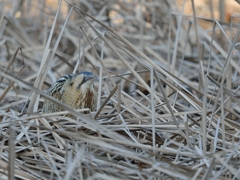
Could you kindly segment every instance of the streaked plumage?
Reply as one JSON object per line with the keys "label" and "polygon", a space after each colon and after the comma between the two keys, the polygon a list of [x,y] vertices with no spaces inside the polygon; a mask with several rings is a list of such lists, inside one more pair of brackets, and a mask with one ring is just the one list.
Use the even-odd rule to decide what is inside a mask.
{"label": "streaked plumage", "polygon": [[[97,93],[96,92],[93,85],[93,81],[96,76],[89,72],[82,72],[78,74],[70,74],[63,76],[56,81],[49,89],[47,92],[47,94],[72,107],[76,109],[88,108],[92,111],[95,110],[96,106]],[[47,99],[44,101],[43,108],[43,113],[48,113],[61,111],[62,109],[55,103]]]}

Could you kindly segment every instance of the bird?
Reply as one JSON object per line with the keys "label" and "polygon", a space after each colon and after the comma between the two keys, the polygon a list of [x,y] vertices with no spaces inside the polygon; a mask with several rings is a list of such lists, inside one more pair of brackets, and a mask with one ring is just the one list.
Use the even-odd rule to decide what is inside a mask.
{"label": "bird", "polygon": [[[56,82],[52,84],[50,88],[47,90],[47,94],[68,105],[72,107],[72,108],[79,109],[88,108],[92,111],[96,110],[97,94],[95,90],[93,82],[97,77],[93,74],[90,72],[79,72],[81,73],[73,74],[68,74],[59,78]],[[43,110],[42,108],[43,113],[50,113],[62,111],[61,107],[57,104],[49,99],[45,99],[43,105]],[[87,113],[85,110],[83,113]]]}

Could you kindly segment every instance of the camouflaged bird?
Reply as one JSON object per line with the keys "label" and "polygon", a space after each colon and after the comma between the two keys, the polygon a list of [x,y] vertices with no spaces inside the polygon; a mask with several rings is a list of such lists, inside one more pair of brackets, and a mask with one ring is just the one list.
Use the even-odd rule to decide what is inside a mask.
{"label": "camouflaged bird", "polygon": [[[56,81],[49,89],[47,92],[47,94],[68,105],[76,109],[88,108],[92,111],[96,109],[96,104],[97,94],[94,88],[93,81],[96,77],[96,76],[89,72],[80,72],[82,73],[74,74],[70,74],[63,76]],[[45,100],[43,106],[43,113],[48,113],[57,112],[63,110],[57,104],[50,100],[46,99]]]}

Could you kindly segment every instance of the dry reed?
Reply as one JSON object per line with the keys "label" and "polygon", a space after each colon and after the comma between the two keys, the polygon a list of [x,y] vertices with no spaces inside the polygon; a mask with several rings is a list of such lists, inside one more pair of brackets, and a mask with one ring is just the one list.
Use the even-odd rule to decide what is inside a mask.
{"label": "dry reed", "polygon": [[[159,179],[236,179],[240,177],[239,162],[239,131],[240,127],[239,84],[240,74],[238,46],[240,29],[233,21],[229,24],[210,19],[198,17],[195,12],[194,1],[192,0],[193,16],[183,15],[184,2],[179,12],[174,2],[169,0],[113,1],[60,1],[55,7],[51,1],[18,1],[2,0],[0,4],[0,140],[0,179]],[[63,75],[81,71],[90,71],[99,76],[99,81],[94,84],[98,90],[97,110],[86,115],[81,112],[86,110],[75,110],[53,99],[45,93],[50,84]],[[44,97],[57,102],[66,111],[48,114],[42,114],[41,110]],[[200,20],[213,25],[211,30],[202,29],[198,24]],[[70,112],[74,117],[64,116]]]}

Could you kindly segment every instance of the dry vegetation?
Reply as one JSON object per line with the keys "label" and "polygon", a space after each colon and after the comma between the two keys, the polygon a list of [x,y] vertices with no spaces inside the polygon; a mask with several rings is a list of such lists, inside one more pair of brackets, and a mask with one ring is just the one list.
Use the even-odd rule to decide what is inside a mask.
{"label": "dry vegetation", "polygon": [[[81,179],[210,179],[236,179],[240,178],[239,159],[240,148],[239,144],[240,131],[239,81],[240,77],[239,54],[239,23],[225,23],[212,20],[183,15],[176,7],[173,0],[150,0],[80,1],[74,0],[52,4],[52,1],[23,0],[19,1],[1,0],[0,5],[0,155],[0,179]],[[95,83],[98,94],[98,102],[97,111],[85,115],[56,100],[66,111],[49,114],[42,114],[41,110],[44,98],[52,99],[45,93],[50,84],[63,75],[81,71],[89,71],[99,76],[99,81]],[[211,29],[203,29],[197,24],[200,20],[210,25]],[[64,116],[70,112],[73,116]]]}

